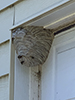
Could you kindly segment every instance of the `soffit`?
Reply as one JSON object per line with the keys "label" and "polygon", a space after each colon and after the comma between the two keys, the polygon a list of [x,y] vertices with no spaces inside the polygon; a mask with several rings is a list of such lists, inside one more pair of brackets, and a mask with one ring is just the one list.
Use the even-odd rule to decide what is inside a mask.
{"label": "soffit", "polygon": [[12,30],[15,28],[26,25],[42,26],[45,28],[54,29],[58,29],[59,27],[67,24],[74,21],[75,19],[75,0],[68,0],[70,1],[66,3],[54,8],[55,9],[52,9],[48,11],[43,14],[40,14],[39,16],[25,20],[22,22],[13,26],[11,29]]}
{"label": "soffit", "polygon": [[48,15],[41,18],[37,20],[32,22],[30,25],[40,26],[44,26],[46,28],[54,29],[60,27],[58,26],[62,26],[66,24],[75,20],[75,0],[74,2],[70,4],[55,11],[49,14]]}

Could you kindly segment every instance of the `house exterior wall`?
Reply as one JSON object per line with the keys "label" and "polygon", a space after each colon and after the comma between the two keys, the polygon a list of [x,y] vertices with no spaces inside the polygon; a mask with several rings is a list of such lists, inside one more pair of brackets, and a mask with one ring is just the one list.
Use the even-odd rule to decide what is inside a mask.
{"label": "house exterior wall", "polygon": [[[42,84],[41,82],[42,86],[42,100],[51,100],[49,99],[54,100],[71,100],[75,99],[75,94],[72,92],[75,92],[74,89],[75,91],[74,86],[75,85],[71,83],[74,83],[75,76],[73,72],[74,70],[73,66],[74,67],[75,52],[72,51],[75,50],[75,28],[68,30],[61,33],[56,36],[55,37],[54,41],[53,42],[52,47],[50,51],[50,53],[46,62],[45,63],[42,67]],[[69,52],[70,50],[70,54]],[[61,54],[61,58],[60,56]]]}
{"label": "house exterior wall", "polygon": [[10,0],[4,1],[0,0],[0,11],[6,8],[19,1],[20,0]]}
{"label": "house exterior wall", "polygon": [[16,53],[15,56],[15,62],[16,60],[14,71],[15,69],[14,73],[15,77],[14,78],[14,100],[22,100],[20,99],[24,100],[27,99],[25,100],[29,100],[29,68],[21,65],[18,59]]}
{"label": "house exterior wall", "polygon": [[13,22],[13,8],[9,8],[1,12],[0,13],[0,31],[1,29],[0,36],[0,43],[4,42],[10,39],[10,33],[11,33],[9,29],[10,29],[11,26],[12,28]]}
{"label": "house exterior wall", "polygon": [[[0,100],[9,100],[9,84],[10,68],[10,43],[11,35],[10,35],[11,33],[10,28],[15,25],[18,24],[24,20],[28,20],[27,21],[32,19],[32,18],[36,17],[46,10],[51,7],[51,8],[58,4],[59,3],[63,1],[61,0],[37,0],[39,1],[35,0],[10,0],[4,1],[0,0]],[[30,91],[27,91],[29,88],[28,84],[29,80],[29,76],[25,77],[25,79],[24,77],[22,78],[23,81],[23,78],[24,78],[24,84],[25,83],[26,85],[26,93],[30,93],[28,92]],[[27,75],[29,74],[29,70],[28,68],[23,70],[23,68],[21,69],[26,72],[25,74],[23,73],[21,74],[21,71],[19,75],[20,75],[22,76],[26,74]],[[19,82],[19,76],[18,77],[18,87],[17,87],[15,87],[15,90],[18,89],[18,88],[22,83],[20,81],[20,85]],[[69,0],[63,0],[64,2]],[[28,97],[29,94],[27,94]],[[20,94],[19,97],[21,97]],[[16,82],[16,78],[15,81]],[[16,83],[14,84],[16,85]],[[28,100],[28,98],[26,99]],[[43,72],[44,74],[44,71]],[[23,95],[24,97],[24,94]]]}
{"label": "house exterior wall", "polygon": [[9,100],[9,75],[10,63],[9,50],[9,41],[6,42],[1,44],[0,45],[0,99],[3,100]]}
{"label": "house exterior wall", "polygon": [[4,75],[9,74],[10,63],[9,50],[9,41],[6,42],[0,45],[0,57],[1,55],[0,60],[0,77]]}
{"label": "house exterior wall", "polygon": [[0,77],[0,99],[3,100],[9,100],[9,75],[5,75],[5,76]]}
{"label": "house exterior wall", "polygon": [[[11,1],[7,0],[7,3],[6,1],[4,2],[5,1],[0,1],[1,2],[0,5],[1,5],[0,8],[1,9],[0,12],[0,28],[1,32],[0,35],[1,33],[0,39],[0,43],[1,43],[10,39],[10,32],[11,34],[10,29],[11,27],[25,20],[27,20],[27,21],[35,17],[36,17],[42,13],[47,12],[44,10],[46,10],[51,7],[51,8],[58,4],[59,3],[63,1],[61,0],[40,0],[42,1],[38,0],[39,1],[33,0],[25,0],[19,1],[21,0],[16,0],[12,1],[12,0]],[[65,2],[69,0],[63,0]],[[8,6],[9,5],[11,6]]]}
{"label": "house exterior wall", "polygon": [[[48,8],[53,6],[62,1],[60,0],[40,0],[42,1],[38,0],[39,1],[35,0],[24,0],[23,2],[19,3],[16,5],[15,6],[15,24],[21,22],[21,21],[26,20],[33,17],[34,16],[35,16],[40,13],[46,9],[48,9]],[[37,5],[36,6],[36,4],[37,4]],[[21,16],[20,17],[20,15],[21,15]]]}

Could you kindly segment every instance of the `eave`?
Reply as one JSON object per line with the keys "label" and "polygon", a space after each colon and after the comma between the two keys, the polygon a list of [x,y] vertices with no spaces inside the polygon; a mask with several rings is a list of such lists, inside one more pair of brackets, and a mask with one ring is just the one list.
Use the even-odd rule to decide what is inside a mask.
{"label": "eave", "polygon": [[56,29],[60,26],[62,26],[71,22],[74,20],[75,20],[75,11],[74,13],[75,5],[75,1],[73,0],[67,0],[67,1],[63,3],[63,2],[57,5],[53,5],[55,6],[53,7],[48,8],[43,11],[38,13],[39,14],[34,14],[34,15],[26,19],[19,23],[14,25],[11,29],[12,30],[20,26],[24,26],[25,25],[26,26],[27,25],[42,26],[45,28],[54,29]]}

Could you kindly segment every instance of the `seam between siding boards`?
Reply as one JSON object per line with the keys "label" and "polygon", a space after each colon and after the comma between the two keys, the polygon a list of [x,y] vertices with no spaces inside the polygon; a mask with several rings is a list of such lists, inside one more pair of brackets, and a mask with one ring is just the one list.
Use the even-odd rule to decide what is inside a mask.
{"label": "seam between siding boards", "polygon": [[9,74],[5,74],[5,75],[0,76],[0,79],[4,77],[9,76]]}
{"label": "seam between siding boards", "polygon": [[75,20],[71,22],[62,26],[57,28],[57,29],[54,30],[54,35],[56,35],[60,33],[68,30],[74,27],[75,27]]}
{"label": "seam between siding boards", "polygon": [[22,0],[18,0],[14,2],[4,7],[5,8],[0,9],[0,13],[1,12],[5,10],[12,7],[18,3],[24,1]]}
{"label": "seam between siding boards", "polygon": [[9,39],[5,41],[0,43],[0,46],[10,41],[10,39]]}

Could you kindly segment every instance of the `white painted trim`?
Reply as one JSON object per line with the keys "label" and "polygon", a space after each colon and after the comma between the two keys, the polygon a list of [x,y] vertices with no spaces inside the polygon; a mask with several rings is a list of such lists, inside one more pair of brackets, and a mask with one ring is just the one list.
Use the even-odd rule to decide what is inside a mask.
{"label": "white painted trim", "polygon": [[75,15],[75,13],[71,14],[58,20],[51,23],[43,27],[46,28],[57,23],[67,19],[68,18],[69,18]]}
{"label": "white painted trim", "polygon": [[11,39],[7,39],[2,41],[1,40],[0,45],[10,40]]}
{"label": "white painted trim", "polygon": [[[56,63],[57,55],[58,53],[57,48],[64,46],[75,41],[75,38],[73,38],[65,42],[55,45],[54,46],[54,41],[52,46],[53,50],[53,61],[52,59],[53,63],[52,66],[53,64],[53,86],[54,86],[52,91],[52,95],[53,99],[51,100],[56,100],[55,96],[56,98],[56,69],[57,61]],[[74,28],[68,30],[56,35],[55,38],[57,38],[64,35],[65,34],[66,34],[75,30],[75,26]]]}
{"label": "white painted trim", "polygon": [[56,75],[55,77],[56,73],[55,75],[56,70],[56,66],[55,68],[56,62],[56,49],[54,45],[53,48],[53,88],[52,93],[53,97],[52,95],[53,99],[51,100],[55,100],[55,83]]}
{"label": "white painted trim", "polygon": [[15,50],[12,43],[12,33],[11,33],[10,46],[10,67],[9,80],[9,100],[14,100],[14,70],[15,58]]}
{"label": "white painted trim", "polygon": [[29,69],[29,100],[31,100],[31,66]]}
{"label": "white painted trim", "polygon": [[19,23],[10,28],[10,30],[14,30],[13,29],[18,27],[22,25],[31,20],[32,20],[37,17],[41,15],[54,9],[55,8],[60,6],[70,1],[71,0],[62,0],[64,1],[60,0],[62,1],[56,3],[49,7],[43,10],[32,16],[31,16]]}
{"label": "white painted trim", "polygon": [[5,74],[1,76],[0,77],[1,78],[9,75],[9,73],[8,73],[6,74]]}
{"label": "white painted trim", "polygon": [[[53,59],[54,57],[53,63],[54,67],[53,65],[54,70],[53,68],[54,76],[54,85],[53,83],[54,87],[54,91],[53,92],[54,95],[53,98],[54,96],[53,100],[56,100],[56,70],[57,62],[56,61],[57,57],[57,53],[56,48],[58,47],[54,46],[54,50]],[[54,63],[55,63],[55,64],[54,65]]]}
{"label": "white painted trim", "polygon": [[[54,46],[55,48],[56,49],[60,47],[61,47],[61,44],[63,46],[75,41],[75,37],[65,42],[58,44]],[[68,29],[68,30],[56,35],[55,38],[57,38],[65,34],[70,33],[70,32],[75,31],[75,26],[74,28]]]}
{"label": "white painted trim", "polygon": [[0,9],[0,12],[5,9],[7,8],[20,1],[21,0],[18,0],[14,1],[11,3],[5,6]]}
{"label": "white painted trim", "polygon": [[[52,93],[54,93],[53,97],[54,96],[53,100],[56,100],[56,71],[55,70],[57,65],[56,58],[57,60],[57,55],[58,53],[57,48],[59,48],[66,45],[75,41],[75,38],[72,39],[67,41],[62,43],[62,44],[57,45],[53,47],[54,52],[53,57],[54,58],[53,61],[53,67],[54,79],[53,84],[54,82],[53,86],[54,84],[54,92]],[[75,28],[71,29],[70,29],[65,33],[73,31],[74,29],[75,31]],[[60,36],[58,33],[57,37],[61,36],[62,34],[63,36],[65,32],[63,32]],[[69,98],[71,99],[66,99],[68,100],[75,99],[75,98]]]}
{"label": "white painted trim", "polygon": [[2,77],[10,74],[8,73],[6,73],[0,76],[1,77]]}

